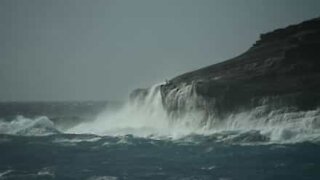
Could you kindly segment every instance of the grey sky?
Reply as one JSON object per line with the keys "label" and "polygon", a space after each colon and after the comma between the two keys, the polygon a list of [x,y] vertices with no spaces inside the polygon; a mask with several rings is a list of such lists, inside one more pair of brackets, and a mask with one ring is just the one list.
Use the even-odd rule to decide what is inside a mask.
{"label": "grey sky", "polygon": [[109,0],[102,1],[88,0],[0,0],[0,101],[64,100],[120,100],[126,98],[128,92],[135,88],[147,86],[163,81],[184,72],[192,70],[230,58],[243,52],[255,42],[261,33],[320,16],[320,0],[164,0],[125,0],[121,1]]}

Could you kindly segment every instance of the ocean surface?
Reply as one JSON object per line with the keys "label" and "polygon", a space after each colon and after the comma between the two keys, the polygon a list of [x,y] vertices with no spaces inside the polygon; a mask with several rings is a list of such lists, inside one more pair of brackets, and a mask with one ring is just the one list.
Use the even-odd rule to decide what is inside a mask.
{"label": "ocean surface", "polygon": [[[288,111],[274,112],[263,115],[257,116],[257,111],[230,116],[226,124],[221,124],[214,128],[210,128],[202,123],[194,123],[199,116],[185,118],[174,122],[165,121],[163,112],[159,110],[159,102],[153,100],[154,103],[118,105],[106,102],[24,103],[0,103],[0,179],[19,179],[23,180],[32,179],[121,180],[130,179],[139,180],[149,179],[166,180],[300,180],[320,180],[320,171],[319,110],[304,112],[294,112]],[[251,125],[258,120],[262,122],[263,117],[269,117],[269,121],[264,121],[264,125],[259,124]]]}

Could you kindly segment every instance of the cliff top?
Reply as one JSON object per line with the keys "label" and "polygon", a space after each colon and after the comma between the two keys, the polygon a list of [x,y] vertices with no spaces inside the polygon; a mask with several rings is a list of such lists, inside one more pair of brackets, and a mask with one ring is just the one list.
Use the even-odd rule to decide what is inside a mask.
{"label": "cliff top", "polygon": [[[266,76],[266,74],[280,75],[285,73],[289,73],[296,70],[293,66],[297,66],[303,64],[302,67],[306,67],[308,62],[316,63],[311,66],[317,65],[319,67],[319,61],[315,60],[320,58],[319,50],[320,52],[320,18],[309,20],[296,25],[292,25],[285,28],[275,30],[271,32],[261,35],[259,40],[247,51],[239,56],[226,61],[209,66],[190,72],[183,74],[172,79],[170,82],[176,84],[183,82],[187,83],[193,81],[206,81],[217,80],[240,79],[245,79],[256,78],[260,76]],[[304,71],[317,71],[318,73],[319,68],[312,67],[310,68],[304,68]]]}

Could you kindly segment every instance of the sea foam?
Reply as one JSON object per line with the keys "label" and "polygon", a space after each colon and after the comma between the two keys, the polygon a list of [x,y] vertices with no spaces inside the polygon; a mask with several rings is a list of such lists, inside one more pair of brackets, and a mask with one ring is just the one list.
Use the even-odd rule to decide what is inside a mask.
{"label": "sea foam", "polygon": [[40,136],[54,134],[60,133],[58,129],[56,128],[54,124],[48,117],[44,116],[38,117],[33,119],[24,117],[22,116],[17,116],[14,120],[8,121],[3,121],[5,120],[0,121],[0,134],[20,135],[29,136]]}
{"label": "sea foam", "polygon": [[[212,116],[208,116],[204,109],[195,108],[195,104],[199,105],[203,99],[195,94],[190,85],[180,89],[168,96],[170,98],[176,98],[179,107],[185,109],[177,116],[173,116],[164,109],[159,86],[162,84],[158,84],[149,89],[144,98],[138,98],[129,100],[122,108],[117,111],[107,111],[103,113],[94,121],[82,123],[68,130],[67,133],[86,133],[113,136],[121,136],[129,134],[140,137],[168,138],[177,139],[194,134],[198,134],[206,136],[223,132],[232,132],[233,135],[227,137],[235,139],[242,139],[246,136],[256,136],[254,137],[247,137],[244,139],[267,139],[273,142],[287,142],[316,141],[320,141],[320,109],[305,111],[292,110],[292,109],[285,107],[278,109],[270,110],[267,103],[255,108],[245,111],[233,113],[222,119]],[[224,139],[229,141],[231,139]],[[164,100],[171,101],[169,99]]]}

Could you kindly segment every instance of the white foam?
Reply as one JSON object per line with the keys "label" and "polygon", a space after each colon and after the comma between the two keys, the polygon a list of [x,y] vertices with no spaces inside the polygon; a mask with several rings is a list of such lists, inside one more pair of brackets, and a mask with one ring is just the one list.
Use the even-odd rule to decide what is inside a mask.
{"label": "white foam", "polygon": [[[198,131],[202,132],[204,127],[199,123],[198,118],[204,114],[202,112],[194,111],[184,114],[181,118],[173,119],[168,115],[162,104],[161,94],[159,88],[160,83],[151,88],[146,96],[143,100],[139,98],[127,102],[119,111],[113,112],[108,111],[100,115],[95,121],[91,122],[82,123],[66,131],[68,133],[77,133],[79,134],[86,133],[102,135],[119,136],[130,134],[141,137],[165,137],[178,138]],[[188,86],[184,89],[180,89],[180,95],[184,97],[181,99],[181,103],[190,96],[192,89]],[[187,104],[193,104],[192,99]]]}
{"label": "white foam", "polygon": [[38,171],[37,175],[40,176],[44,176],[55,177],[55,173],[53,169],[48,167],[46,167],[44,168],[39,171]]}
{"label": "white foam", "polygon": [[285,109],[266,112],[261,115],[261,111],[268,111],[263,108],[267,107],[258,107],[250,111],[231,115],[220,124],[216,123],[216,127],[212,128],[216,131],[226,130],[227,131],[231,131],[235,130],[239,131],[257,130],[261,132],[261,134],[266,135],[274,142],[288,142],[311,141],[315,141],[319,140],[320,134],[320,109],[308,111],[290,111]]}
{"label": "white foam", "polygon": [[12,170],[7,170],[3,172],[0,172],[0,178],[1,178],[11,173],[12,172],[14,171]]}
{"label": "white foam", "polygon": [[69,133],[89,133],[103,135],[112,135],[119,136],[117,135],[135,134],[141,136],[161,133],[161,131],[168,131],[169,123],[170,122],[166,120],[168,116],[162,107],[161,97],[160,92],[155,89],[159,86],[154,86],[149,92],[147,96],[144,101],[136,100],[132,101],[128,101],[119,111],[113,112],[108,111],[102,114],[93,122],[88,122],[80,124],[77,126],[72,128],[67,131]]}
{"label": "white foam", "polygon": [[113,176],[93,176],[89,178],[87,179],[89,180],[118,180],[118,178]]}
{"label": "white foam", "polygon": [[97,137],[83,138],[77,137],[75,138],[57,138],[53,140],[54,143],[63,144],[74,144],[84,142],[95,142],[100,140],[101,138],[102,137]]}
{"label": "white foam", "polygon": [[33,119],[26,118],[22,116],[18,116],[12,121],[0,121],[0,134],[20,135],[29,136],[40,136],[54,134],[59,132],[55,127],[53,122],[49,120],[50,119],[45,116],[43,116]]}
{"label": "white foam", "polygon": [[[292,111],[286,108],[270,111],[267,105],[261,106],[248,111],[235,114],[230,114],[230,116],[224,119],[219,119],[209,116],[206,110],[197,107],[209,107],[204,103],[208,103],[201,97],[196,95],[194,89],[194,84],[188,85],[184,85],[170,91],[165,99],[162,99],[158,84],[151,88],[145,98],[138,98],[132,101],[128,101],[121,109],[115,112],[108,111],[100,115],[95,121],[83,123],[68,130],[67,133],[88,133],[102,135],[121,136],[129,134],[141,137],[159,137],[180,138],[192,134],[197,134],[208,135],[225,131],[237,131],[242,133],[254,130],[268,137],[274,142],[293,142],[311,140],[320,140],[320,109],[308,111]],[[177,107],[179,116],[170,116],[162,106],[162,100],[169,106]]]}

